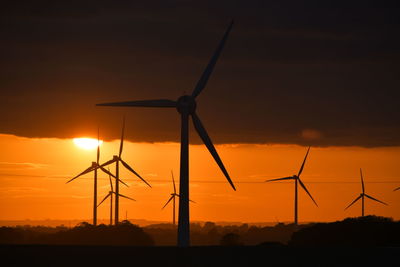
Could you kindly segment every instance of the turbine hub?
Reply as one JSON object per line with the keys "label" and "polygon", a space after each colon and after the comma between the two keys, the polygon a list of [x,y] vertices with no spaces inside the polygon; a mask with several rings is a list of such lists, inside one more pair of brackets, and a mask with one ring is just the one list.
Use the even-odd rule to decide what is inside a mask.
{"label": "turbine hub", "polygon": [[195,112],[196,108],[196,104],[195,100],[192,96],[188,95],[184,95],[180,97],[179,97],[177,101],[177,109],[179,113],[186,113],[191,114]]}

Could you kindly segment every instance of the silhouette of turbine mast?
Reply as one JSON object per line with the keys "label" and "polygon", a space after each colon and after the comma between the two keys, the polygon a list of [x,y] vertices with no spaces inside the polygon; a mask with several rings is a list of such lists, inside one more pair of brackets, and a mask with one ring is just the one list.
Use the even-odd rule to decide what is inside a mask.
{"label": "silhouette of turbine mast", "polygon": [[181,117],[181,144],[180,167],[179,209],[178,222],[178,246],[183,247],[190,246],[190,231],[189,208],[189,134],[189,117],[191,117],[195,128],[197,132],[219,166],[232,188],[236,190],[234,185],[202,123],[196,112],[196,98],[202,91],[205,87],[228,37],[233,25],[233,20],[229,26],[207,66],[199,80],[191,95],[183,95],[176,101],[164,99],[135,101],[97,104],[97,106],[137,107],[176,108]]}
{"label": "silhouette of turbine mast", "polygon": [[309,153],[310,147],[308,147],[308,149],[302,164],[299,171],[297,175],[292,175],[294,176],[281,178],[266,180],[265,182],[277,181],[288,180],[294,180],[295,182],[295,188],[294,207],[294,224],[297,225],[298,223],[298,184],[300,184],[300,185],[309,196],[316,206],[318,207],[317,203],[316,202],[301,180],[300,176],[302,172],[307,158]]}
{"label": "silhouette of turbine mast", "polygon": [[128,170],[139,178],[150,187],[152,186],[146,181],[130,166],[122,159],[121,154],[122,156],[124,138],[125,122],[125,117],[123,117],[122,131],[121,136],[120,142],[119,153],[118,155],[114,155],[112,159],[102,164],[101,167],[104,167],[113,163],[117,164],[116,165],[115,174],[116,179],[115,190],[115,219],[114,221],[116,226],[119,222],[119,181],[127,186],[126,184],[122,182],[119,178],[119,163],[120,163]]}
{"label": "silhouette of turbine mast", "polygon": [[365,188],[363,178],[362,170],[360,167],[360,173],[362,189],[362,193],[352,202],[344,209],[346,210],[355,203],[361,198],[362,202],[361,208],[362,207],[361,213],[362,215],[360,216],[364,217],[364,198],[366,197],[370,199],[385,205],[389,205],[388,204],[373,197],[366,194],[365,193]]}
{"label": "silhouette of turbine mast", "polygon": [[99,169],[99,168],[104,172],[110,176],[116,178],[116,177],[99,164],[100,153],[99,136],[99,131],[98,129],[97,146],[97,155],[96,162],[92,162],[92,165],[88,168],[73,178],[65,183],[69,183],[81,176],[90,172],[94,171],[94,196],[93,201],[94,199],[93,208],[93,225],[97,226],[97,169]]}

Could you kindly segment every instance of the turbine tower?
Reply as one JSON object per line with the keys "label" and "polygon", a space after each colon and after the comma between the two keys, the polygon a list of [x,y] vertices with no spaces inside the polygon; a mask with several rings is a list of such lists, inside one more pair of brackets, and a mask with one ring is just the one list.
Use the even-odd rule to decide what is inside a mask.
{"label": "turbine tower", "polygon": [[374,198],[373,197],[366,194],[365,193],[365,188],[363,178],[362,169],[360,168],[361,183],[362,187],[362,193],[352,202],[345,208],[345,210],[349,208],[351,206],[361,198],[362,202],[362,208],[361,212],[363,218],[364,216],[364,198],[366,197],[377,202],[381,203],[385,205],[389,205],[388,204],[384,202]]}
{"label": "turbine tower", "polygon": [[196,85],[191,95],[184,95],[178,98],[177,101],[164,99],[152,100],[144,100],[124,102],[96,104],[99,106],[135,107],[147,107],[170,108],[176,108],[180,115],[181,119],[181,140],[180,163],[179,211],[178,220],[178,246],[183,247],[190,246],[189,196],[189,117],[191,117],[195,128],[197,132],[234,190],[236,190],[234,185],[217,152],[200,119],[196,113],[196,98],[202,91],[205,87],[228,37],[233,25],[233,20],[229,26],[207,66],[205,70]]}
{"label": "turbine tower", "polygon": [[295,188],[294,207],[294,224],[298,226],[298,184],[300,184],[300,185],[309,196],[316,206],[318,207],[317,203],[316,202],[301,180],[300,176],[302,172],[307,158],[309,153],[310,148],[309,146],[305,156],[305,157],[299,171],[297,175],[294,175],[290,177],[279,178],[275,179],[266,180],[265,182],[277,181],[288,180],[294,180],[295,182]]}
{"label": "turbine tower", "polygon": [[150,187],[152,186],[147,182],[130,166],[122,159],[121,154],[122,156],[124,138],[125,122],[125,116],[123,119],[121,138],[120,141],[119,155],[114,155],[112,159],[102,164],[101,167],[104,167],[113,163],[117,164],[116,165],[115,174],[116,179],[115,190],[115,224],[117,225],[119,222],[119,195],[120,197],[119,190],[119,182],[124,183],[127,187],[127,185],[120,180],[119,175],[119,163],[120,163],[129,171],[135,175],[139,178]]}
{"label": "turbine tower", "polygon": [[94,200],[93,207],[93,225],[96,226],[97,224],[97,169],[101,168],[100,169],[107,174],[115,178],[116,177],[99,164],[100,153],[99,136],[99,132],[98,130],[98,135],[97,142],[98,140],[97,149],[97,157],[96,162],[92,162],[92,165],[88,168],[73,178],[65,183],[69,183],[79,177],[92,171],[94,171],[94,195],[93,202]]}
{"label": "turbine tower", "polygon": [[[97,206],[98,208],[109,196],[110,198],[110,225],[112,225],[113,209],[113,194],[116,194],[116,192],[114,192],[112,183],[111,178],[111,176],[109,176],[110,188],[111,189],[107,195],[104,198]],[[129,199],[133,201],[137,201],[136,200],[121,194],[118,194],[118,196],[123,197]]]}
{"label": "turbine tower", "polygon": [[[173,226],[175,226],[176,225],[175,220],[176,217],[175,212],[176,214],[175,209],[176,204],[175,201],[175,197],[180,197],[179,194],[176,193],[176,188],[175,184],[174,177],[172,170],[171,171],[173,185],[173,189],[174,191],[175,192],[171,193],[171,196],[166,203],[162,208],[163,209],[169,204],[172,199],[173,203]],[[195,203],[194,201],[190,200],[188,201]]]}

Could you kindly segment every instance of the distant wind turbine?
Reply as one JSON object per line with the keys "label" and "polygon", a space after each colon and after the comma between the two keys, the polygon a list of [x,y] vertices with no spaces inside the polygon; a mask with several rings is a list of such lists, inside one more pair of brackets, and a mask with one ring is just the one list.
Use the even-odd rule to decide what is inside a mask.
{"label": "distant wind turbine", "polygon": [[393,190],[396,191],[400,189],[400,187],[399,187],[395,189]]}
{"label": "distant wind turbine", "polygon": [[362,202],[362,216],[364,216],[364,198],[366,197],[370,199],[385,205],[389,205],[388,204],[373,197],[366,194],[365,193],[365,188],[363,178],[362,169],[360,168],[361,183],[362,187],[362,193],[352,202],[345,208],[345,210],[349,208],[351,206],[361,198]]}
{"label": "distant wind turbine", "polygon": [[[179,194],[176,193],[176,188],[174,178],[173,172],[171,171],[173,186],[173,193],[171,193],[171,196],[166,203],[162,208],[163,209],[169,204],[172,199],[173,203],[173,223],[174,227],[176,225],[175,220],[176,217],[175,212],[175,197],[180,197]],[[190,200],[188,201],[195,203],[194,201]]]}
{"label": "distant wind turbine", "polygon": [[297,175],[294,175],[290,177],[279,178],[275,179],[266,180],[265,182],[277,181],[288,180],[294,180],[295,182],[295,191],[294,210],[294,224],[297,225],[298,223],[298,183],[302,187],[309,196],[316,206],[318,207],[317,203],[316,202],[311,195],[303,183],[300,178],[300,176],[303,170],[307,157],[309,153],[310,147],[309,147],[299,171]]}
{"label": "distant wind turbine", "polygon": [[96,162],[92,162],[92,165],[88,168],[73,178],[65,183],[69,183],[79,177],[83,175],[91,172],[94,171],[94,196],[93,201],[94,199],[93,208],[93,225],[97,226],[97,169],[101,168],[100,169],[107,174],[115,178],[116,177],[99,164],[100,152],[99,137],[99,133],[98,131],[97,146],[97,157]]}
{"label": "distant wind turbine", "polygon": [[189,196],[189,151],[188,147],[189,143],[189,118],[191,115],[195,129],[224,174],[233,189],[236,190],[233,183],[220,158],[200,119],[196,113],[196,98],[202,91],[205,87],[228,37],[233,25],[233,20],[229,26],[207,66],[194,89],[191,95],[184,95],[178,98],[177,101],[164,99],[132,101],[127,102],[107,103],[97,104],[97,106],[137,107],[147,107],[176,108],[181,117],[181,144],[180,167],[180,189],[178,225],[178,246],[183,247],[190,246]]}
{"label": "distant wind turbine", "polygon": [[[111,180],[111,176],[109,176],[110,188],[111,189],[107,195],[104,198],[97,206],[97,207],[101,205],[109,196],[110,198],[110,225],[112,225],[113,209],[113,194],[116,194],[113,189],[113,185]],[[129,199],[133,201],[137,201],[133,199],[124,195],[120,194],[118,194],[118,196],[123,197]]]}
{"label": "distant wind turbine", "polygon": [[116,179],[115,192],[115,224],[119,224],[119,195],[120,197],[119,190],[119,182],[120,182],[126,185],[126,184],[122,182],[123,181],[119,179],[119,163],[122,163],[123,166],[139,178],[150,187],[152,186],[147,182],[130,166],[122,159],[121,154],[122,156],[124,138],[125,122],[125,118],[124,116],[123,121],[122,130],[120,144],[119,153],[118,155],[114,155],[112,159],[102,164],[101,167],[104,167],[113,163],[117,164],[116,165],[115,175]]}

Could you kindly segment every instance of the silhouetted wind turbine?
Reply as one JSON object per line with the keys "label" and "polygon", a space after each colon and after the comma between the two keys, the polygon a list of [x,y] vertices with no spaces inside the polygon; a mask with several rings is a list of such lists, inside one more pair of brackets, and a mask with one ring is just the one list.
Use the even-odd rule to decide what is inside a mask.
{"label": "silhouetted wind turbine", "polygon": [[68,183],[83,175],[88,173],[92,171],[94,171],[94,194],[93,213],[93,225],[97,226],[97,169],[101,169],[102,171],[115,178],[115,176],[108,171],[103,167],[99,165],[100,152],[99,135],[99,131],[97,141],[98,141],[97,148],[97,157],[96,162],[92,162],[92,165],[88,168],[73,178],[66,182],[67,183]]}
{"label": "silhouetted wind turbine", "polygon": [[[174,227],[176,225],[175,220],[175,197],[180,197],[179,194],[176,193],[176,188],[174,178],[173,172],[171,171],[173,185],[173,189],[174,191],[175,192],[171,193],[171,196],[164,206],[161,208],[163,209],[168,205],[171,200],[173,201],[173,223]],[[190,200],[188,201],[195,203],[194,201]]]}
{"label": "silhouetted wind turbine", "polygon": [[[116,192],[114,192],[112,183],[111,178],[111,176],[109,176],[110,187],[111,189],[107,195],[104,198],[97,206],[97,207],[101,205],[109,196],[110,198],[110,225],[112,225],[113,207],[113,194],[116,194]],[[133,201],[137,201],[133,199],[124,195],[120,194],[117,195],[128,199],[129,199]]]}
{"label": "silhouetted wind turbine", "polygon": [[294,224],[297,225],[298,223],[298,183],[302,187],[309,196],[316,206],[318,207],[317,203],[316,202],[311,195],[303,183],[300,178],[300,176],[303,170],[307,157],[309,153],[310,147],[309,147],[299,171],[297,175],[294,175],[290,177],[279,178],[275,179],[266,180],[266,182],[276,181],[287,180],[294,180],[295,182],[295,193],[294,212]]}
{"label": "silhouetted wind turbine", "polygon": [[385,205],[389,205],[384,202],[374,198],[373,197],[366,194],[365,193],[365,188],[363,178],[362,169],[360,168],[361,183],[362,187],[362,193],[352,202],[345,208],[345,210],[347,209],[351,206],[361,198],[362,202],[362,218],[364,215],[364,198],[366,197],[377,202],[381,203]]}
{"label": "silhouetted wind turbine", "polygon": [[152,186],[144,180],[137,172],[133,170],[133,168],[126,163],[121,157],[123,149],[124,136],[125,124],[125,116],[123,119],[122,131],[120,143],[119,153],[118,155],[114,155],[112,159],[102,164],[101,167],[103,167],[109,165],[113,163],[116,163],[115,177],[116,177],[115,195],[115,224],[119,223],[119,183],[120,182],[124,183],[119,179],[119,163],[122,163],[123,166],[139,178],[150,187]]}
{"label": "silhouetted wind turbine", "polygon": [[229,26],[207,66],[205,70],[196,85],[191,95],[184,95],[180,97],[176,101],[164,99],[132,101],[126,102],[108,103],[96,104],[100,106],[139,107],[149,107],[176,108],[181,117],[181,144],[180,167],[179,209],[178,224],[178,246],[185,247],[190,246],[189,201],[189,152],[188,148],[189,142],[189,118],[191,115],[195,129],[210,152],[234,190],[236,190],[212,142],[199,118],[196,113],[196,98],[202,91],[205,87],[228,37],[233,25],[233,20]]}
{"label": "silhouetted wind turbine", "polygon": [[399,187],[395,189],[393,190],[396,191],[400,189],[400,187]]}

